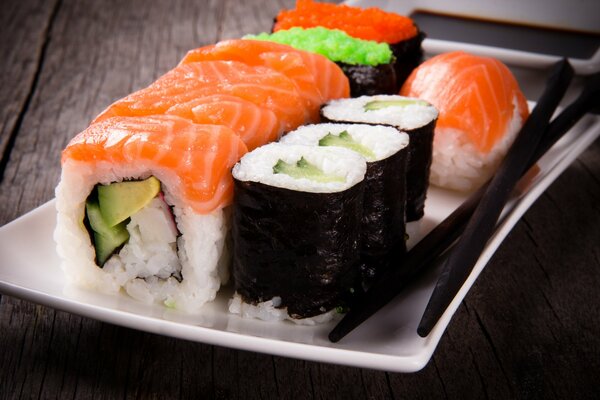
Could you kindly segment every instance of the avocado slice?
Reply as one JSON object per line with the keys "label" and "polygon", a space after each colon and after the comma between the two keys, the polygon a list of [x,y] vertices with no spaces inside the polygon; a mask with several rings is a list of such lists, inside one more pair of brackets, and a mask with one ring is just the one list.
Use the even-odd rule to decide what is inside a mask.
{"label": "avocado slice", "polygon": [[160,182],[157,178],[153,177],[140,181],[129,181],[117,182],[106,185],[98,185],[98,198],[100,210],[104,221],[110,227],[114,226],[124,221],[137,212],[150,202],[160,191]]}
{"label": "avocado slice", "polygon": [[329,146],[344,147],[357,152],[369,160],[372,160],[376,158],[375,154],[368,148],[355,141],[349,133],[345,129],[337,136],[329,133],[318,141],[318,146]]}
{"label": "avocado slice", "polygon": [[98,202],[93,199],[89,199],[86,203],[86,212],[89,223],[93,233],[94,245],[96,252],[96,262],[101,268],[111,255],[115,253],[129,238],[129,234],[126,228],[128,220],[123,221],[115,226],[109,226],[105,221],[102,215]]}
{"label": "avocado slice", "polygon": [[369,111],[378,110],[390,107],[405,107],[411,105],[415,105],[426,106],[430,105],[426,101],[418,99],[397,99],[395,100],[376,100],[369,102],[364,105],[364,110]]}
{"label": "avocado slice", "polygon": [[336,182],[345,182],[345,178],[338,176],[325,174],[322,170],[306,161],[303,156],[296,164],[290,164],[280,159],[273,168],[273,173],[276,174],[282,173],[297,179],[303,178],[323,183]]}

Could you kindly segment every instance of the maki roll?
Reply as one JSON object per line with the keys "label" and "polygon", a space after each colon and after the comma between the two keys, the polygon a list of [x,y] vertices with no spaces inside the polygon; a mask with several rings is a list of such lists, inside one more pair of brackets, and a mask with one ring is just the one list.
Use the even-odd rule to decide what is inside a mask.
{"label": "maki roll", "polygon": [[227,127],[214,125],[197,125],[176,116],[153,116],[149,117],[114,117],[92,125],[73,139],[62,153],[62,169],[61,180],[56,190],[57,206],[57,226],[54,235],[62,267],[68,279],[77,285],[109,293],[118,293],[122,289],[132,297],[143,302],[162,304],[168,307],[193,312],[206,302],[213,300],[221,284],[227,280],[229,259],[226,245],[229,223],[227,206],[231,203],[233,183],[229,170],[247,150],[241,139]]}
{"label": "maki roll", "polygon": [[398,86],[396,80],[396,75],[393,64],[394,58],[389,45],[385,43],[379,43],[354,38],[340,30],[335,30],[319,27],[305,29],[297,27],[286,30],[282,30],[271,34],[263,33],[255,36],[249,35],[244,38],[248,39],[270,41],[288,45],[300,49],[320,54],[337,63],[349,80],[351,97],[356,97],[364,95],[385,94],[397,93]]}
{"label": "maki roll", "polygon": [[322,147],[333,146],[347,148],[358,153],[367,160],[367,168],[365,178],[365,193],[363,203],[363,213],[361,233],[361,255],[363,262],[361,266],[363,283],[368,285],[378,273],[387,267],[386,263],[390,258],[390,253],[399,258],[406,252],[405,231],[406,174],[409,138],[406,133],[398,132],[394,127],[359,124],[325,124],[304,126],[284,136],[279,142],[286,144],[299,144]]}
{"label": "maki roll", "polygon": [[322,118],[323,122],[346,123],[357,123],[392,126],[409,135],[410,139],[408,148],[409,156],[406,183],[406,217],[408,222],[419,220],[424,214],[424,206],[429,179],[429,173],[432,155],[433,134],[438,114],[437,109],[424,100],[399,96],[377,95],[379,96],[364,96],[354,99],[335,100],[328,103],[321,109]]}
{"label": "maki roll", "polygon": [[401,90],[401,94],[422,98],[436,106],[440,113],[435,132],[431,178],[432,183],[441,187],[463,191],[468,191],[477,188],[491,177],[508,150],[529,114],[527,102],[515,78],[507,67],[496,59],[472,55],[464,52],[454,52],[443,54],[429,59],[414,71]]}
{"label": "maki roll", "polygon": [[320,3],[312,0],[297,0],[295,9],[281,11],[276,18],[273,31],[287,30],[296,27],[310,28],[320,26],[330,29],[340,29],[355,38],[389,44],[395,58],[394,66],[398,89],[409,75],[413,69],[419,65],[423,58],[423,51],[421,45],[425,35],[410,18],[373,7],[364,9],[343,4]]}
{"label": "maki roll", "polygon": [[256,149],[242,158],[233,168],[234,186],[234,201],[232,226],[233,244],[233,272],[236,294],[230,305],[230,312],[245,316],[271,320],[288,319],[300,323],[322,322],[332,317],[337,307],[343,307],[359,276],[361,219],[363,206],[363,183],[366,166],[364,158],[352,151],[343,148],[315,147],[274,143]]}

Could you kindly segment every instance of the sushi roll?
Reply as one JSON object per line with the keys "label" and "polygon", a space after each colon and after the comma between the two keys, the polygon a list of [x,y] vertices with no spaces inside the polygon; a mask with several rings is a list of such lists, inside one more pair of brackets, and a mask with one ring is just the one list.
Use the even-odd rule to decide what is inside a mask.
{"label": "sushi roll", "polygon": [[425,37],[413,20],[408,17],[385,11],[375,7],[364,9],[343,4],[320,3],[312,0],[297,0],[296,8],[291,10],[282,10],[275,19],[273,31],[287,30],[296,27],[310,28],[320,26],[325,28],[342,30],[354,38],[388,44],[395,58],[394,67],[398,90],[415,67],[419,65],[423,58],[422,42]]}
{"label": "sushi roll", "polygon": [[340,30],[334,30],[321,27],[309,28],[301,28],[297,27],[286,30],[281,30],[271,34],[263,33],[255,36],[249,35],[244,38],[248,39],[270,41],[288,45],[300,49],[320,54],[337,63],[348,78],[350,83],[350,96],[355,97],[366,95],[397,93],[398,89],[394,67],[394,58],[389,45],[385,43],[379,43],[354,38]]}
{"label": "sushi roll", "polygon": [[247,150],[242,140],[227,127],[214,125],[197,125],[176,116],[152,116],[148,117],[114,117],[90,126],[72,140],[63,152],[61,180],[56,190],[57,226],[54,235],[62,267],[68,279],[76,285],[109,293],[117,293],[122,289],[132,297],[146,303],[155,303],[192,312],[214,298],[221,284],[227,280],[229,259],[226,243],[229,223],[227,207],[232,201],[233,184],[230,169]]}
{"label": "sushi roll", "polygon": [[325,124],[302,126],[297,130],[286,134],[279,142],[286,144],[296,144],[323,147],[333,146],[347,148],[358,153],[367,160],[367,168],[365,178],[365,193],[363,203],[363,213],[361,233],[361,255],[363,262],[361,266],[363,283],[366,287],[386,266],[386,262],[390,253],[400,257],[406,252],[405,235],[406,174],[409,138],[407,134],[392,127],[360,124]]}
{"label": "sushi roll", "polygon": [[254,150],[243,157],[233,169],[234,185],[234,199],[232,229],[233,243],[233,274],[236,294],[230,305],[230,311],[243,316],[272,320],[288,319],[299,323],[310,324],[327,320],[343,305],[359,278],[361,217],[363,208],[364,176],[367,168],[364,158],[350,150],[333,147],[316,147],[273,143]]}
{"label": "sushi roll", "polygon": [[402,95],[418,97],[428,101],[438,109],[440,114],[435,130],[431,171],[431,182],[437,186],[462,191],[474,190],[491,177],[508,150],[529,114],[527,102],[515,78],[507,67],[496,59],[477,56],[462,52],[452,52],[443,54],[429,59],[414,71],[401,90]]}
{"label": "sushi roll", "polygon": [[438,115],[437,109],[427,102],[419,99],[399,96],[377,95],[379,96],[364,96],[354,99],[346,99],[331,101],[324,106],[321,111],[323,122],[344,123],[357,123],[392,126],[403,132],[407,133],[410,139],[408,150],[409,154],[406,183],[406,217],[408,222],[420,219],[424,214],[424,207],[429,181],[429,172],[432,154],[433,133]]}
{"label": "sushi roll", "polygon": [[241,39],[223,41],[213,45],[201,47],[188,52],[179,65],[159,78],[154,83],[115,102],[94,119],[93,123],[117,116],[176,115],[199,124],[215,124],[228,126],[241,137],[250,150],[277,139],[285,132],[293,130],[305,123],[318,122],[320,106],[328,100],[349,97],[349,81],[337,65],[323,56],[276,43]]}
{"label": "sushi roll", "polygon": [[[182,60],[180,64],[192,63],[202,61],[231,61],[240,62],[252,66],[261,66],[271,68],[287,76],[295,81],[298,89],[304,96],[307,104],[311,109],[315,101],[319,102],[318,106],[329,100],[349,97],[349,85],[348,80],[341,69],[333,62],[322,55],[302,50],[286,45],[263,40],[259,41],[254,40],[230,39],[211,45],[190,50]],[[315,95],[314,85],[318,91],[320,96]]]}
{"label": "sushi roll", "polygon": [[[169,71],[147,87],[137,91],[115,102],[94,119],[93,124],[115,116],[135,116],[172,114],[189,118],[192,122],[203,123],[209,119],[215,123],[226,125],[236,131],[251,149],[278,138],[281,133],[294,129],[312,119],[304,98],[298,87],[299,83],[293,79],[268,67],[248,65],[242,62],[215,60],[185,63]],[[215,108],[206,102],[209,96],[215,96],[220,112],[215,113]],[[226,101],[232,103],[235,107],[225,106]],[[203,112],[210,112],[208,116]]]}

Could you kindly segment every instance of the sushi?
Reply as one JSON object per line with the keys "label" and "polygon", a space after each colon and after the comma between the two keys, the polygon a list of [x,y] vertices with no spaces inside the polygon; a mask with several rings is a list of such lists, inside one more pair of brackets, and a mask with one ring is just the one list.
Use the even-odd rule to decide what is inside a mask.
{"label": "sushi", "polygon": [[393,126],[402,132],[407,133],[410,139],[408,148],[409,156],[407,168],[406,188],[406,217],[408,222],[419,220],[424,214],[424,208],[429,179],[429,169],[431,164],[433,133],[438,115],[437,109],[424,100],[399,96],[379,95],[375,96],[363,96],[353,99],[334,100],[326,104],[321,111],[323,122],[344,123],[356,123]]}
{"label": "sushi", "polygon": [[347,97],[349,93],[348,80],[340,68],[323,56],[302,51],[281,44],[246,40],[229,40],[189,51],[177,67],[168,72],[146,88],[137,91],[115,102],[94,119],[93,123],[116,116],[135,116],[165,114],[179,116],[200,124],[220,124],[229,127],[242,138],[250,150],[277,139],[285,132],[290,131],[305,123],[318,122],[320,106],[328,100]]}
{"label": "sushi", "polygon": [[429,59],[414,71],[402,88],[400,94],[421,98],[433,104],[439,111],[439,117],[435,130],[431,171],[431,183],[441,187],[463,191],[473,190],[490,178],[506,153],[529,114],[527,102],[510,70],[498,60],[492,58],[476,56],[463,52],[452,52],[443,54]]}
{"label": "sushi", "polygon": [[342,30],[351,36],[359,39],[389,44],[395,58],[394,65],[395,75],[398,89],[416,66],[422,61],[423,55],[421,44],[425,35],[410,18],[373,7],[367,9],[363,9],[342,4],[320,3],[312,0],[297,0],[295,9],[281,11],[276,17],[273,31],[287,30],[294,27],[311,28],[320,26],[325,28]]}
{"label": "sushi", "polygon": [[227,280],[229,259],[226,245],[228,228],[228,206],[232,202],[233,184],[230,169],[247,150],[242,140],[228,127],[216,125],[199,125],[176,116],[159,115],[138,117],[113,117],[92,125],[75,137],[63,151],[61,180],[56,190],[57,226],[54,235],[63,270],[70,281],[80,286],[114,294],[122,289],[132,297],[143,302],[163,304],[168,307],[194,312],[206,302],[213,300],[221,284]]}
{"label": "sushi", "polygon": [[283,133],[319,119],[319,107],[328,99],[343,97],[349,94],[348,80],[337,65],[322,56],[301,51],[280,44],[241,40],[232,40],[190,51],[181,63],[149,86],[113,103],[94,119],[89,127],[73,139],[63,152],[61,180],[56,190],[58,221],[55,237],[63,268],[70,280],[82,286],[111,293],[123,290],[135,299],[194,312],[203,304],[213,299],[220,285],[227,280],[229,272],[230,212],[233,190],[232,167],[247,151],[278,139]]}
{"label": "sushi", "polygon": [[361,230],[361,269],[363,285],[367,286],[379,274],[388,267],[387,261],[391,252],[397,259],[402,257],[406,251],[405,235],[406,175],[409,139],[408,135],[392,127],[360,124],[325,124],[307,125],[285,135],[279,142],[285,144],[296,144],[323,147],[333,146],[347,148],[356,152],[367,160],[367,168],[365,178],[365,193],[363,203],[363,214]]}
{"label": "sushi", "polygon": [[349,80],[351,97],[358,97],[363,95],[386,94],[397,93],[396,74],[394,68],[394,58],[389,45],[385,43],[380,43],[353,38],[341,30],[332,30],[321,27],[309,28],[302,28],[296,27],[288,30],[281,30],[271,34],[263,33],[255,36],[251,35],[245,36],[246,39],[270,41],[289,45],[296,48],[320,54],[337,63]]}
{"label": "sushi", "polygon": [[[284,74],[295,81],[299,90],[305,94],[306,101],[309,106],[313,103],[316,96],[311,85],[315,85],[320,95],[320,104],[330,100],[349,97],[349,85],[348,80],[341,69],[335,64],[322,55],[302,50],[286,45],[268,41],[232,39],[223,41],[216,44],[190,50],[179,64],[203,61],[234,61],[241,62],[247,65],[268,67]],[[312,76],[306,75],[307,70]]]}
{"label": "sushi", "polygon": [[332,147],[316,147],[274,143],[260,147],[245,155],[232,170],[235,184],[232,228],[233,244],[233,274],[236,294],[230,305],[230,312],[244,316],[272,320],[288,319],[298,323],[311,324],[328,320],[335,314],[336,307],[343,307],[359,279],[361,219],[363,207],[364,179],[366,163],[363,157],[347,149]]}
{"label": "sushi", "polygon": [[[234,119],[230,119],[227,113],[212,114],[209,118],[214,122],[238,129],[237,132],[251,148],[266,143],[260,138],[265,136],[270,140],[276,140],[283,132],[292,130],[310,120],[309,112],[295,82],[287,76],[267,67],[252,66],[236,61],[204,61],[183,64],[166,73],[148,87],[133,93],[115,102],[94,119],[94,123],[116,116],[136,116],[166,114],[182,115],[182,111],[187,111],[193,122],[204,122],[207,117],[203,114],[193,110],[198,100],[212,95],[228,96],[229,101],[233,101],[235,97],[240,98],[242,124],[236,127]],[[259,118],[272,121],[272,112],[280,124],[271,124],[266,121],[267,127],[266,131],[257,131],[244,123],[252,124],[255,117],[253,115],[257,109],[267,110]],[[251,102],[255,107],[243,106]]]}
{"label": "sushi", "polygon": [[237,133],[250,150],[277,139],[285,129],[273,111],[237,96],[225,94],[214,94],[200,97],[171,106],[164,114],[169,115],[176,115],[199,124],[210,124],[227,126]]}

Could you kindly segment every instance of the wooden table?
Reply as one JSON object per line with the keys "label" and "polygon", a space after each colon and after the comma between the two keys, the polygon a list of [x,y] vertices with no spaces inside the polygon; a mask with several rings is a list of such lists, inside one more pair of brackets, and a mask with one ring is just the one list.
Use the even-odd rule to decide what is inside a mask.
{"label": "wooden table", "polygon": [[[600,391],[600,178],[600,141],[596,141],[550,188],[520,221],[486,268],[459,309],[428,366],[416,374],[400,374],[317,363],[234,350],[159,336],[83,318],[4,295],[0,299],[0,398],[111,398],[115,397],[164,398],[414,398],[594,398]],[[158,1],[5,0],[0,3],[0,129],[0,226],[51,199],[59,177],[61,148],[110,102],[148,84],[176,64],[187,50],[223,39],[268,30],[279,8],[292,6],[293,0],[267,1],[186,0]]]}

